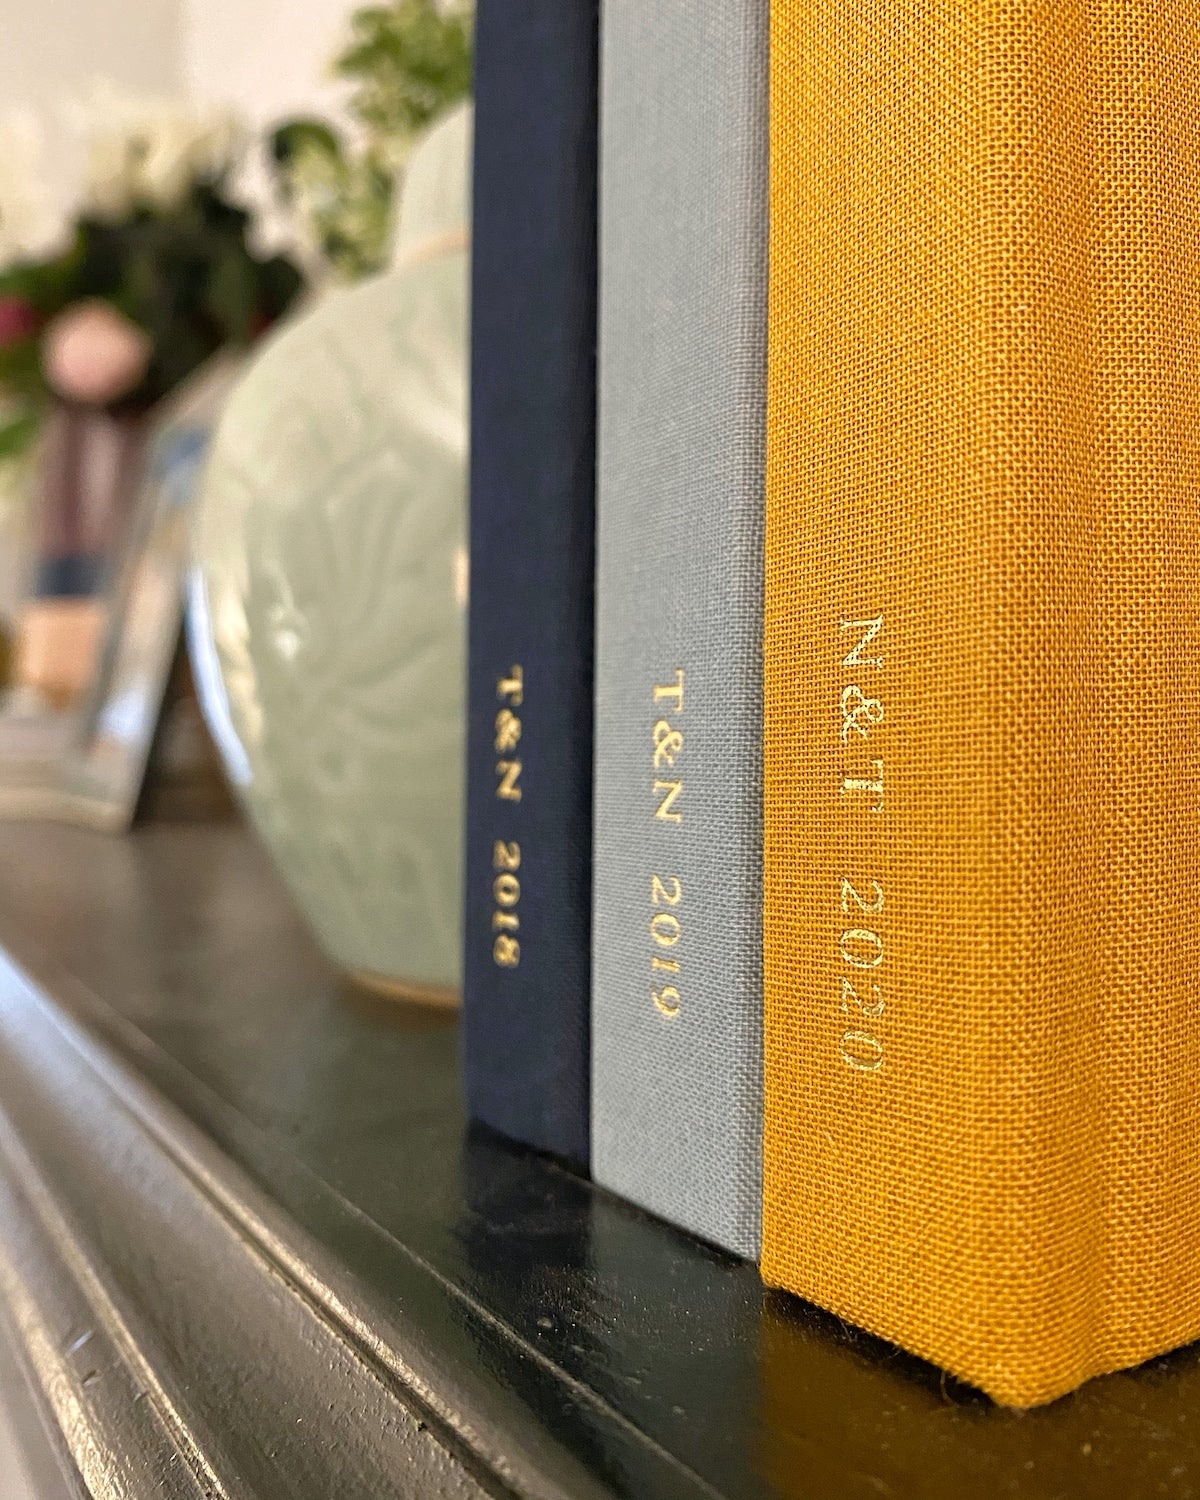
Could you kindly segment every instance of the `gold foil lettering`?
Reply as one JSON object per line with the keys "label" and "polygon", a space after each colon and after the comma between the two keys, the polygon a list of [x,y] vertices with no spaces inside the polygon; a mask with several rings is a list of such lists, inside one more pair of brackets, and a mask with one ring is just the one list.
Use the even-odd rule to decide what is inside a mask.
{"label": "gold foil lettering", "polygon": [[664,904],[673,906],[678,904],[682,896],[682,886],[677,876],[668,877],[672,890],[668,892],[667,886],[658,875],[651,875],[651,895],[652,905]]}
{"label": "gold foil lettering", "polygon": [[510,709],[504,709],[496,716],[495,729],[494,748],[497,754],[509,754],[515,749],[520,740],[522,732],[521,720]]}
{"label": "gold foil lettering", "polygon": [[685,674],[683,669],[676,669],[675,676],[677,681],[672,685],[656,685],[653,690],[653,699],[655,703],[673,699],[673,711],[678,714],[682,714],[684,703],[684,690]]}
{"label": "gold foil lettering", "polygon": [[842,667],[872,666],[882,669],[884,664],[882,655],[875,657],[863,657],[861,652],[873,642],[883,629],[884,617],[880,615],[872,619],[854,620],[840,620],[841,632],[852,631],[858,632],[862,638],[842,660]]}
{"label": "gold foil lettering", "polygon": [[493,946],[493,957],[496,964],[502,967],[515,967],[519,964],[520,956],[520,945],[519,941],[505,934],[496,937]]}
{"label": "gold foil lettering", "polygon": [[497,697],[506,701],[513,706],[519,707],[523,704],[524,690],[523,667],[519,664],[514,664],[507,678],[501,678],[497,685]]}
{"label": "gold foil lettering", "polygon": [[[868,988],[865,973],[853,981],[843,973],[838,978],[840,985],[839,1009],[843,1017],[854,1017],[859,1026],[842,1032],[838,1050],[845,1065],[860,1073],[878,1073],[884,1065],[884,1044],[865,1024],[882,1016],[887,1006],[881,984],[870,982],[870,996],[864,999],[858,987]],[[885,722],[885,706],[882,696],[875,696],[860,683],[842,681],[835,690],[841,746],[849,745],[853,735],[867,741]],[[847,817],[858,818],[863,811],[877,817],[885,814],[884,759],[872,757],[867,771],[856,765],[840,767],[840,797],[852,796],[846,804]],[[848,632],[858,639],[840,659],[842,669],[871,669],[883,673],[884,653],[866,654],[884,631],[884,615],[870,617],[839,620],[840,645],[844,647]],[[880,971],[885,965],[886,950],[884,936],[873,928],[843,926],[837,951],[842,965],[856,971]],[[876,917],[884,911],[884,889],[880,881],[843,878],[839,884],[842,917],[852,917],[860,912]]]}
{"label": "gold foil lettering", "polygon": [[493,870],[519,870],[521,857],[519,844],[515,842],[496,841],[494,845],[493,864]]}
{"label": "gold foil lettering", "polygon": [[650,922],[650,930],[652,938],[660,947],[672,947],[679,941],[681,934],[681,925],[678,918],[672,912],[657,912]]}
{"label": "gold foil lettering", "polygon": [[672,810],[683,789],[683,780],[664,781],[656,780],[653,785],[655,793],[661,798],[655,813],[656,819],[678,824],[682,823],[682,811]]}
{"label": "gold foil lettering", "polygon": [[492,930],[500,934],[493,942],[493,959],[498,966],[511,968],[518,966],[520,957],[520,943],[508,934],[520,929],[519,915],[515,909],[520,899],[520,882],[514,872],[521,867],[521,853],[519,842],[496,840],[493,849],[493,869],[499,872],[493,882],[493,898],[498,908],[492,912]]}
{"label": "gold foil lettering", "polygon": [[522,801],[522,789],[517,785],[522,769],[522,763],[518,760],[501,760],[496,767],[496,773],[501,779],[496,790],[496,796],[501,799],[517,802]]}
{"label": "gold foil lettering", "polygon": [[843,961],[852,967],[866,970],[878,968],[882,964],[884,957],[884,947],[882,939],[873,931],[865,929],[852,929],[842,932],[840,953]]}
{"label": "gold foil lettering", "polygon": [[847,978],[842,978],[842,1000],[841,1009],[845,1014],[850,1014],[850,1002],[852,1001],[864,1015],[873,1018],[880,1016],[886,1008],[880,985],[874,984],[871,987],[876,999],[870,1005],[862,999],[855,985]]}
{"label": "gold foil lettering", "polygon": [[[684,780],[679,774],[670,779],[660,779],[654,774],[666,770],[678,770],[685,744],[684,730],[666,714],[680,720],[684,708],[685,670],[675,669],[673,682],[658,683],[652,686],[652,700],[656,713],[651,729],[651,783],[656,802],[654,816],[656,822],[679,826],[683,822],[682,799]],[[652,874],[649,931],[651,941],[650,966],[653,976],[662,971],[677,977],[681,971],[681,960],[675,956],[668,958],[653,949],[674,950],[683,936],[682,922],[676,912],[662,907],[681,909],[683,887],[679,877]],[[651,984],[651,999],[659,1013],[670,1021],[680,1014],[682,999],[678,983],[660,987],[656,981]]]}
{"label": "gold foil lettering", "polygon": [[874,777],[845,777],[842,784],[842,792],[864,792],[877,797],[878,801],[871,811],[877,814],[882,814],[884,810],[884,769],[882,760],[873,760]]}
{"label": "gold foil lettering", "polygon": [[846,743],[851,732],[856,732],[866,740],[870,728],[880,725],[884,718],[884,707],[880,700],[867,698],[858,685],[854,684],[846,687],[841,695],[842,731],[842,744]]}
{"label": "gold foil lettering", "polygon": [[877,1072],[882,1068],[884,1060],[883,1044],[872,1034],[864,1030],[848,1030],[843,1034],[840,1051],[843,1061],[853,1070],[870,1073]]}
{"label": "gold foil lettering", "polygon": [[677,730],[673,730],[667,720],[660,720],[655,725],[653,730],[654,746],[653,766],[655,770],[661,769],[664,764],[669,767],[674,766],[676,758],[683,746],[683,734]]}
{"label": "gold foil lettering", "polygon": [[841,900],[843,913],[849,914],[849,902],[853,901],[862,911],[874,915],[882,911],[884,904],[884,893],[879,883],[873,880],[868,883],[874,888],[874,893],[869,903],[862,897],[848,879],[843,877],[841,884]]}
{"label": "gold foil lettering", "polygon": [[[515,873],[521,865],[521,851],[518,841],[496,840],[493,846],[493,870],[497,872],[492,888],[494,907],[490,924],[495,935],[492,948],[494,962],[502,968],[515,968],[520,964],[520,942],[511,934],[520,928],[518,907],[521,891],[520,881]],[[514,663],[507,674],[497,679],[496,698],[504,705],[495,717],[494,751],[501,758],[495,763],[496,799],[511,803],[522,802],[522,789],[519,783],[523,763],[513,755],[523,735],[522,719],[512,710],[524,704],[524,672],[521,663]]]}
{"label": "gold foil lettering", "polygon": [[680,991],[674,986],[668,986],[660,990],[652,989],[651,993],[655,1005],[660,1012],[669,1019],[674,1019],[679,1013],[681,1002]]}

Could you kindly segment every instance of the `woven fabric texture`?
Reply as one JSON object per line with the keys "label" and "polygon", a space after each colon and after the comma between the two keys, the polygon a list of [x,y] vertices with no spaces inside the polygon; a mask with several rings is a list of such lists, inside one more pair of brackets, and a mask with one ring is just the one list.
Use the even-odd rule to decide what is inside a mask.
{"label": "woven fabric texture", "polygon": [[1200,1048],[1197,1043],[1200,703],[1190,683],[1200,639],[1200,173],[1200,5],[1191,0],[1038,3],[878,0],[774,0],[772,28],[772,202],[765,667],[766,1077],[764,1276],[1021,1406],[1049,1400],[1095,1373],[1132,1365],[1200,1334]]}
{"label": "woven fabric texture", "polygon": [[761,1199],[761,640],[765,473],[768,70],[767,0],[605,0],[601,17],[600,246],[593,1081],[593,1174],[604,1185],[732,1251],[757,1255]]}
{"label": "woven fabric texture", "polygon": [[476,117],[473,198],[469,637],[464,957],[463,1057],[468,1105],[473,1116],[507,1135],[587,1166],[589,1126],[596,283],[597,0],[479,0],[476,9]]}

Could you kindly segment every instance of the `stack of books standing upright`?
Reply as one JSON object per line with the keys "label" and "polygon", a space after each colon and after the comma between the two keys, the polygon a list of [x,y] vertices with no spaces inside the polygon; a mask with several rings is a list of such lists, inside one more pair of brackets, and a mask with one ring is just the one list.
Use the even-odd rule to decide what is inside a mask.
{"label": "stack of books standing upright", "polygon": [[1200,941],[1189,907],[1200,869],[1200,703],[1188,678],[1200,641],[1200,171],[1200,1],[989,8],[923,0],[603,0],[479,0],[474,255],[469,783],[464,1039],[470,1109],[495,1130],[589,1170],[600,1184],[736,1255],[760,1259],[764,1277],[1016,1404],[1033,1405],[1200,1336],[1200,1057],[1194,1017]]}

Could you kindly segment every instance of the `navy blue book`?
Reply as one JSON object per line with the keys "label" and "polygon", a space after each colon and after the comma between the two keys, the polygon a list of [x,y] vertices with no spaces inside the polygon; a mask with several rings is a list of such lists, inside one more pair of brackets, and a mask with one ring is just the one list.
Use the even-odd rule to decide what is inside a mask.
{"label": "navy blue book", "polygon": [[595,436],[597,62],[597,0],[478,0],[473,225],[471,398],[469,708],[464,987],[464,1052],[468,1105],[474,1117],[509,1136],[582,1165],[588,1162]]}

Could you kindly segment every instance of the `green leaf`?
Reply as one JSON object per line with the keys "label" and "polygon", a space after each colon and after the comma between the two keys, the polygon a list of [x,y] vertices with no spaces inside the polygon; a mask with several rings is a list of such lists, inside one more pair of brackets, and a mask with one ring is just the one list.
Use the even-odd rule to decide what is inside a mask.
{"label": "green leaf", "polygon": [[390,7],[367,7],[356,12],[351,18],[352,43],[335,62],[335,73],[359,85],[351,99],[351,110],[370,129],[386,135],[410,137],[444,108],[470,94],[472,69],[472,14],[465,8],[442,11],[433,0],[398,0]]}
{"label": "green leaf", "polygon": [[40,413],[28,412],[6,422],[0,422],[0,461],[8,461],[18,457],[28,450],[37,437],[41,424]]}
{"label": "green leaf", "polygon": [[283,194],[306,217],[327,261],[342,279],[353,279],[381,268],[388,260],[399,177],[416,135],[445,109],[471,94],[473,60],[473,7],[468,3],[440,7],[436,0],[397,0],[360,8],[351,15],[348,44],[334,62],[334,74],[352,84],[349,111],[361,127],[362,145],[347,148],[331,127],[305,116],[278,127],[272,138],[272,153]]}
{"label": "green leaf", "polygon": [[339,164],[344,158],[341,142],[333,128],[321,121],[310,118],[299,118],[280,125],[269,137],[269,147],[273,161],[278,165],[286,168],[302,153],[309,152],[326,157]]}

